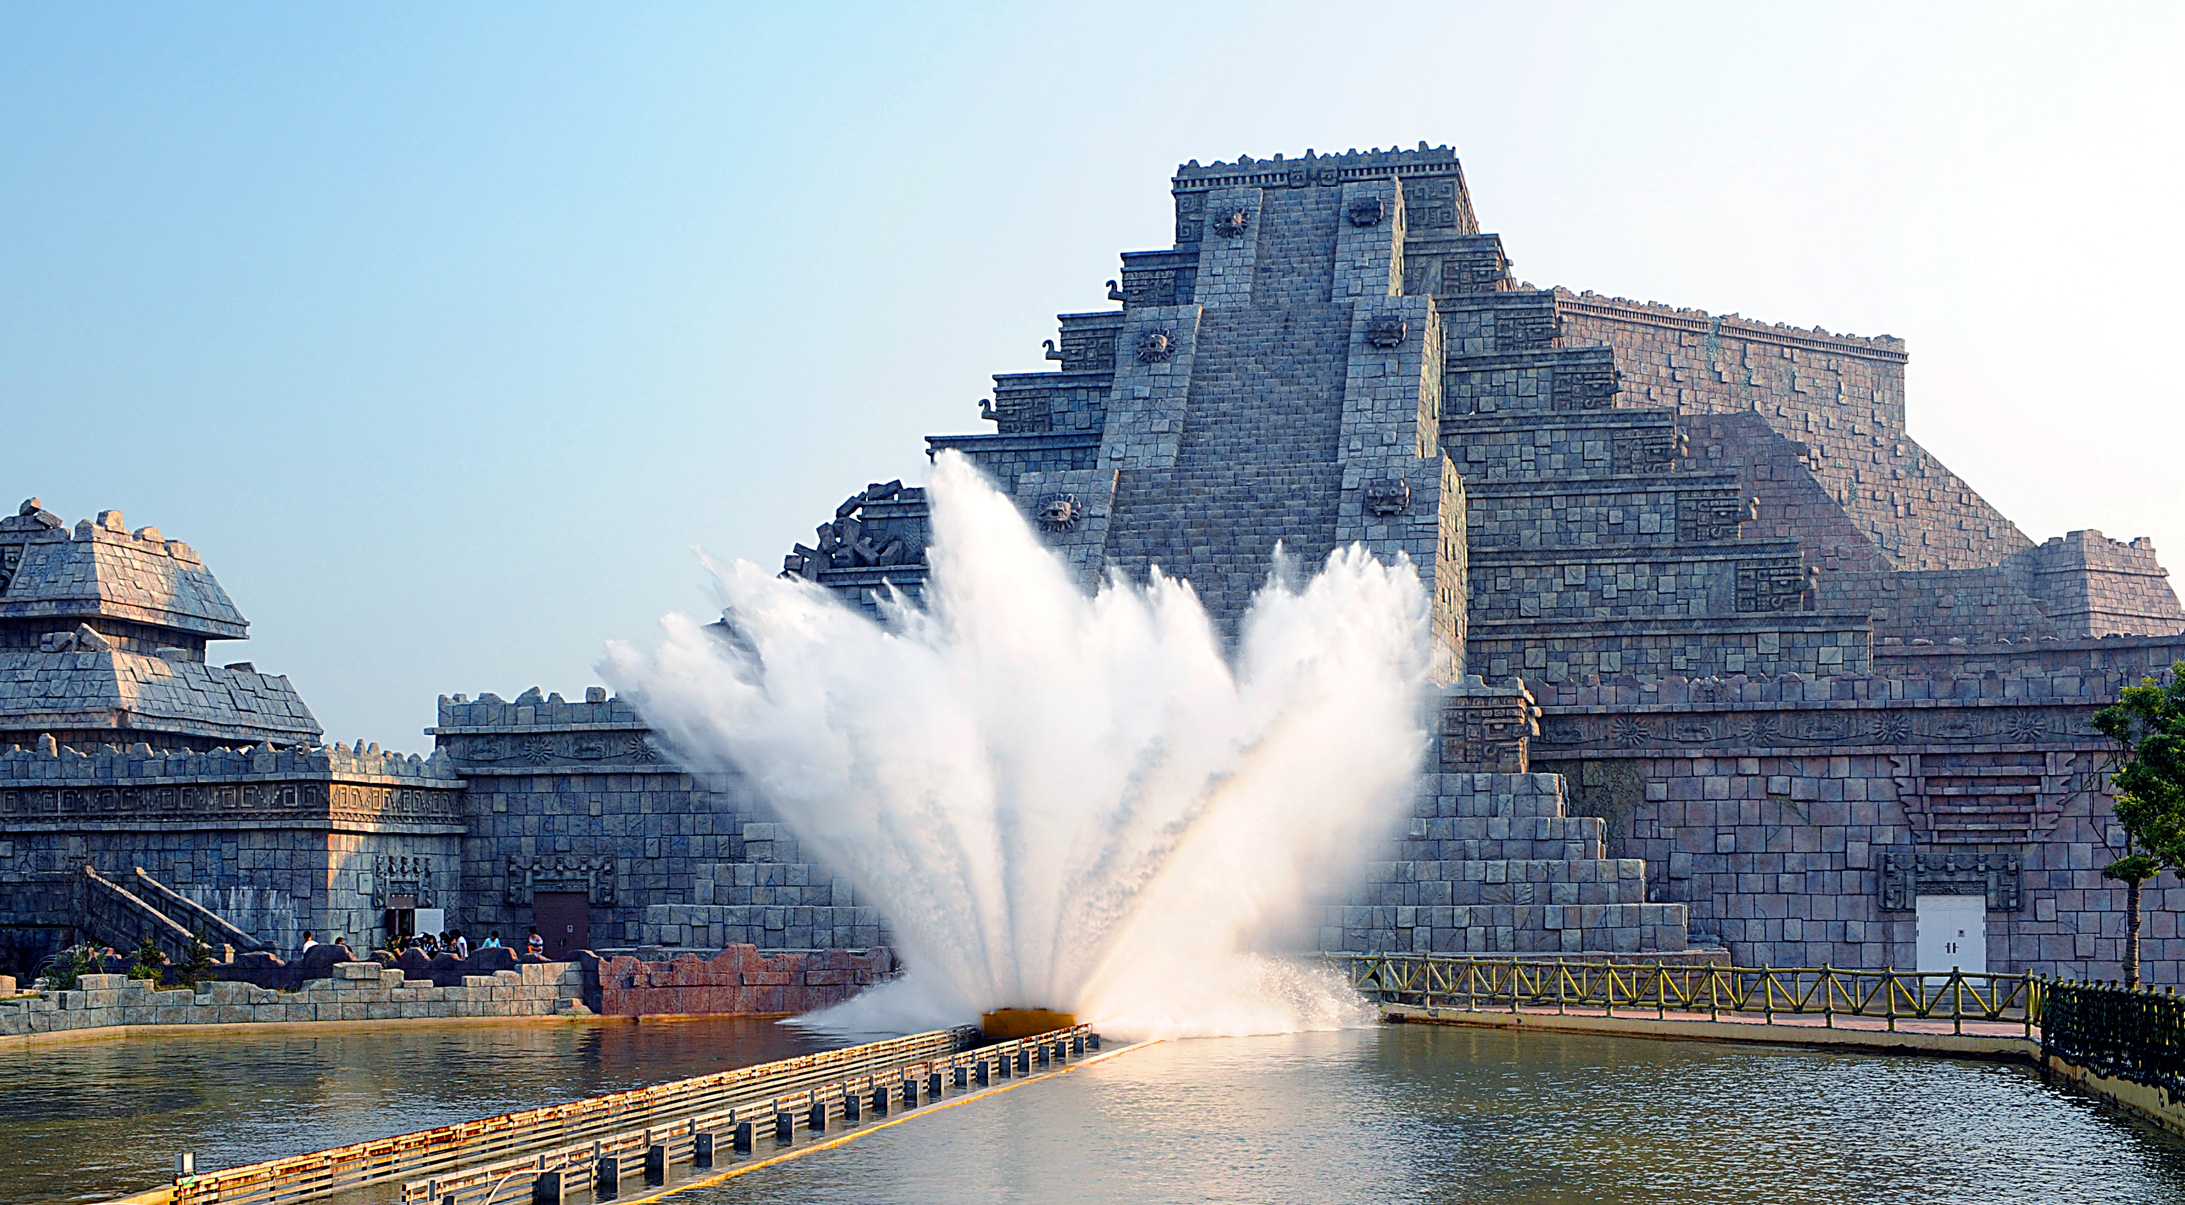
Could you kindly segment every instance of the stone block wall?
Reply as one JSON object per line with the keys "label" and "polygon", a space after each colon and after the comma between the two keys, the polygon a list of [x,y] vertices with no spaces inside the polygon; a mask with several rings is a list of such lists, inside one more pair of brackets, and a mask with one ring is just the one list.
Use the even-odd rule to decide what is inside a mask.
{"label": "stone block wall", "polygon": [[2185,631],[2185,614],[2149,539],[2142,537],[2128,543],[2109,539],[2096,530],[2074,531],[2013,556],[2008,567],[2030,595],[2038,598],[2060,637],[2099,637],[2112,634],[2175,635]]}
{"label": "stone block wall", "polygon": [[0,1039],[117,1026],[383,1021],[464,1018],[529,1018],[592,1015],[583,1002],[583,972],[573,963],[532,963],[515,970],[465,978],[463,986],[445,987],[404,979],[402,972],[373,962],[335,963],[332,978],[309,981],[301,991],[285,992],[236,981],[214,981],[189,989],[155,990],[150,982],[113,975],[85,975],[78,990],[42,993],[0,1000]]}
{"label": "stone block wall", "polygon": [[1603,857],[1604,825],[1598,820],[1567,815],[1562,777],[1552,774],[1448,773],[1427,776],[1396,860],[1368,864],[1364,885],[1339,904],[1326,907],[1319,940],[1330,950],[1526,954],[1681,952],[1686,948],[1686,905],[1649,901],[1643,861]]}
{"label": "stone block wall", "polygon": [[[1534,765],[1561,771],[1573,785],[1571,811],[1603,818],[1610,855],[1644,859],[1651,898],[1689,903],[1695,942],[1721,943],[1739,965],[1916,966],[1914,897],[1924,892],[1988,895],[1986,964],[1990,971],[2113,978],[2124,935],[2123,888],[2102,879],[2099,868],[2123,853],[2102,779],[2108,745],[2087,726],[2087,717],[2141,675],[2142,668],[2073,669],[1924,678],[1866,677],[1578,682],[1539,688],[1544,719]],[[2185,941],[2171,916],[2185,889],[2159,885],[2148,894],[2143,959],[2148,982],[2171,985],[2185,975]]]}
{"label": "stone block wall", "polygon": [[770,949],[861,948],[885,943],[877,912],[856,905],[847,880],[805,859],[785,828],[736,780],[710,785],[668,763],[633,707],[595,687],[581,703],[532,690],[510,702],[493,695],[444,698],[435,730],[441,753],[466,781],[462,927],[473,935],[498,928],[507,940],[518,939],[533,922],[533,896],[542,891],[580,891],[589,898],[593,949],[657,946],[718,948],[743,942]]}
{"label": "stone block wall", "polygon": [[[1903,341],[1888,337],[1860,338],[1558,289],[1554,291],[1566,343],[1600,344],[1612,349],[1623,382],[1625,404],[1673,408],[1679,415],[1758,414],[1779,433],[1812,449],[1811,472],[1823,491],[1902,569],[1950,569],[1994,564],[2032,545],[2016,527],[1906,434]],[[1694,453],[1704,458],[1708,445],[1702,442]]]}
{"label": "stone block wall", "polygon": [[704,868],[694,881],[693,902],[647,906],[636,943],[644,947],[717,949],[738,945],[790,950],[867,949],[887,945],[890,939],[878,909],[857,904],[852,883],[821,868],[797,860],[796,844],[785,827],[771,822],[746,825],[746,846],[754,860]]}
{"label": "stone block wall", "polygon": [[587,1002],[593,1011],[610,1016],[736,1015],[795,1015],[829,1007],[895,975],[897,968],[887,949],[855,953],[845,950],[765,954],[750,944],[730,945],[708,960],[688,953],[656,960],[624,956],[586,961]]}
{"label": "stone block wall", "polygon": [[[387,866],[438,867],[438,889],[454,891],[461,786],[444,764],[382,752],[375,746],[226,749],[197,752],[153,749],[149,744],[80,751],[46,740],[37,750],[14,749],[0,756],[0,890],[20,897],[26,908],[7,910],[8,922],[40,931],[41,941],[22,944],[15,968],[25,972],[83,922],[82,867],[92,865],[109,878],[127,883],[136,867],[235,924],[272,949],[293,953],[304,929],[377,941]],[[136,933],[100,934],[102,940],[133,944]]]}

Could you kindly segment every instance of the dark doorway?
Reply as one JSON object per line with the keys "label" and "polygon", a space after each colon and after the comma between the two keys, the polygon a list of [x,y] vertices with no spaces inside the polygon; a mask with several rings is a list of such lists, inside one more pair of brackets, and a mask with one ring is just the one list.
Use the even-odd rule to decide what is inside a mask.
{"label": "dark doorway", "polygon": [[588,894],[584,892],[536,892],[534,896],[534,923],[544,941],[546,958],[553,960],[566,960],[576,951],[589,948]]}

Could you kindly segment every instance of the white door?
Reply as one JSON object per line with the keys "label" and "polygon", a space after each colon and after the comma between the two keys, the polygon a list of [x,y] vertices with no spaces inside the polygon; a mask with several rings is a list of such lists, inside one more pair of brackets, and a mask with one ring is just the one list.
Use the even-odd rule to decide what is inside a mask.
{"label": "white door", "polygon": [[1959,970],[1969,973],[1985,973],[1985,922],[1986,900],[1984,895],[1919,895],[1916,901],[1916,936],[1917,970],[1924,972]]}

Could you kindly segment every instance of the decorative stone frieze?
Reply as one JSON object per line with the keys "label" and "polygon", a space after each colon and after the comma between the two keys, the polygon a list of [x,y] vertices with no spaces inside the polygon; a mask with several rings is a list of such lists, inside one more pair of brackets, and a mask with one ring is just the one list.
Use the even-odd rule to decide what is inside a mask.
{"label": "decorative stone frieze", "polygon": [[1909,911],[1915,908],[1918,895],[1984,895],[1989,911],[2017,912],[2023,909],[2022,858],[2014,851],[1903,851],[1885,853],[1880,874],[1880,908],[1885,911]]}
{"label": "decorative stone frieze", "polygon": [[506,867],[505,899],[508,904],[527,906],[538,892],[584,892],[594,905],[611,906],[615,903],[615,859],[611,857],[544,857],[529,859],[511,856]]}

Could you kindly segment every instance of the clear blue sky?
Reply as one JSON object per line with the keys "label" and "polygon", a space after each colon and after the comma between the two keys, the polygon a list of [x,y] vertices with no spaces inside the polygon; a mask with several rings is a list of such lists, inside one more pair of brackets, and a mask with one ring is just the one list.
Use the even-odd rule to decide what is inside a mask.
{"label": "clear blue sky", "polygon": [[1447,141],[1462,153],[1478,210],[1529,280],[1910,341],[1912,432],[2038,539],[2077,527],[2148,536],[2185,572],[2178,352],[2185,32],[2180,6],[1337,5],[1312,4],[849,7],[685,5],[0,5],[0,384],[9,503],[34,493],[70,521],[110,507],[196,546],[255,626],[226,656],[291,676],[333,736],[423,750],[436,694],[583,689],[606,637],[650,638],[658,614],[708,603],[693,547],[771,563],[864,482],[922,473],[922,434],[973,430],[991,372],[1038,370],[1054,312],[1101,308],[1117,251],[1167,245],[1166,175],[1182,160]]}

